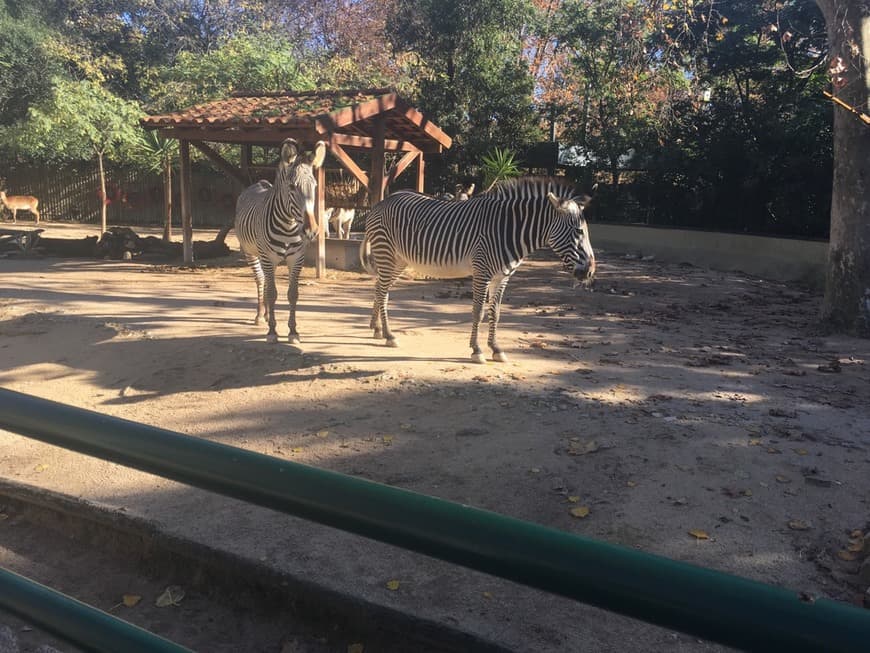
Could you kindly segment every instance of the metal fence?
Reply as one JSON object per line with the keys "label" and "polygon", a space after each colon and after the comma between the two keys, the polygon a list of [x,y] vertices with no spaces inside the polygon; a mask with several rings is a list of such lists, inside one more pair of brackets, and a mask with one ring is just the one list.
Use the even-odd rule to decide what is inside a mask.
{"label": "metal fence", "polygon": [[[39,199],[42,220],[98,224],[100,220],[100,202],[102,195],[97,166],[67,166],[58,168],[38,167],[22,167],[9,171],[1,188],[11,195],[33,195]],[[129,168],[109,168],[106,172],[107,179],[106,190],[107,222],[109,226],[162,225],[164,220],[164,183],[161,175]],[[194,227],[221,227],[234,221],[235,202],[241,189],[220,173],[204,167],[195,166],[192,172],[191,208]],[[368,193],[349,174],[330,168],[327,173],[326,205],[348,208],[366,206]],[[173,225],[180,228],[180,201],[177,174],[173,176]],[[256,168],[256,174],[271,180],[274,176],[274,168]],[[27,214],[19,214],[24,221],[28,219]]]}
{"label": "metal fence", "polygon": [[[478,509],[221,444],[69,406],[0,388],[0,427],[39,440],[411,550],[669,628],[749,650],[802,652],[834,651],[865,652],[870,641],[870,613],[852,606],[574,535]],[[68,631],[52,607],[27,615],[42,626],[91,650],[129,650],[122,647],[94,648],[90,629]],[[0,584],[0,607],[15,607]]]}

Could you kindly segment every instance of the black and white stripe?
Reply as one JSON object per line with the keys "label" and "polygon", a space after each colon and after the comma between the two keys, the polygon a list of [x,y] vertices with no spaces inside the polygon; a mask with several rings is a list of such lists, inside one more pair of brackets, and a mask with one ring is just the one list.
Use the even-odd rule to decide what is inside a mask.
{"label": "black and white stripe", "polygon": [[291,314],[288,321],[290,342],[298,342],[295,315],[298,298],[298,278],[304,261],[305,247],[316,236],[317,226],[315,216],[316,188],[315,169],[321,165],[325,156],[325,143],[319,141],[311,152],[302,153],[294,139],[288,139],[283,142],[274,185],[263,179],[240,193],[236,206],[235,229],[243,255],[253,271],[257,286],[258,304],[255,325],[265,316],[268,324],[267,342],[277,342],[275,311],[277,292],[275,281],[275,267],[286,261],[289,273],[288,301]]}
{"label": "black and white stripe", "polygon": [[473,317],[470,344],[474,362],[484,362],[477,334],[486,303],[490,323],[488,343],[497,362],[507,358],[497,343],[496,334],[501,302],[508,280],[525,258],[536,250],[549,247],[556,253],[578,281],[589,282],[594,275],[595,262],[583,209],[591,198],[574,196],[571,187],[549,179],[528,178],[499,184],[491,191],[462,202],[450,202],[409,191],[400,191],[372,208],[366,220],[366,236],[360,251],[363,264],[377,276],[371,326],[376,337],[384,337],[388,346],[396,346],[396,340],[389,328],[387,309],[389,289],[406,267],[410,266],[420,274],[441,278],[473,277]]}

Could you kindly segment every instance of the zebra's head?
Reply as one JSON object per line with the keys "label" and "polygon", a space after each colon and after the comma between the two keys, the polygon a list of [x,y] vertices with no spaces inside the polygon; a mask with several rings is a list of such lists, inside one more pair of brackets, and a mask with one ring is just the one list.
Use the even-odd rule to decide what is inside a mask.
{"label": "zebra's head", "polygon": [[589,236],[588,226],[583,214],[584,209],[591,199],[589,196],[560,198],[550,191],[547,197],[556,214],[549,232],[548,243],[552,250],[563,260],[564,269],[571,272],[576,280],[588,285],[594,277],[596,266],[594,254]]}
{"label": "zebra's head", "polygon": [[305,224],[305,233],[311,239],[317,234],[319,226],[315,215],[316,193],[317,185],[315,172],[323,163],[326,153],[326,142],[318,141],[310,152],[302,152],[295,140],[288,138],[282,143],[281,154],[275,187],[280,189],[282,200],[296,219]]}

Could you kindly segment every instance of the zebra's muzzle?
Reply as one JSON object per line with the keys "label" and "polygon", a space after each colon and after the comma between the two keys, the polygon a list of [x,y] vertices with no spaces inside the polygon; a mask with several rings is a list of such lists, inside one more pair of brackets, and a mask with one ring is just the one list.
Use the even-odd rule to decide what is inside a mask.
{"label": "zebra's muzzle", "polygon": [[587,286],[591,283],[594,277],[596,266],[594,258],[583,264],[578,263],[573,269],[573,275],[576,281]]}

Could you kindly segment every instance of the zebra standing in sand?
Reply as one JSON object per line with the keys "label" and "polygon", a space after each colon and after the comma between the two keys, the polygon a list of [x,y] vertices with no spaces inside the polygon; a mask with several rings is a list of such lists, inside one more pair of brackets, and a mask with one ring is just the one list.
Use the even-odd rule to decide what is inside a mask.
{"label": "zebra standing in sand", "polygon": [[292,344],[299,341],[295,316],[298,297],[298,279],[303,264],[306,245],[317,235],[318,225],[315,217],[316,183],[314,171],[322,165],[326,152],[326,144],[322,141],[317,143],[311,152],[301,153],[295,139],[286,139],[283,143],[274,185],[264,179],[242,191],[236,203],[235,229],[244,258],[253,270],[257,286],[258,307],[254,323],[258,325],[265,314],[268,325],[267,342],[277,343],[275,308],[277,296],[275,269],[279,264],[286,261],[289,274],[288,302],[290,310],[288,339]]}
{"label": "zebra standing in sand", "polygon": [[573,196],[573,188],[550,179],[529,178],[501,183],[488,192],[461,202],[446,201],[411,191],[400,191],[373,207],[367,217],[365,235],[360,251],[362,264],[377,277],[371,325],[376,338],[384,337],[388,346],[398,346],[395,337],[389,328],[387,306],[390,288],[407,266],[413,267],[418,273],[439,278],[456,278],[472,276],[473,302],[471,338],[472,360],[480,364],[485,361],[477,339],[485,303],[489,320],[488,344],[496,361],[503,362],[508,359],[495,339],[502,298],[509,279],[526,257],[536,250],[549,246],[579,282],[590,283],[595,271],[595,260],[583,211],[590,198]]}

